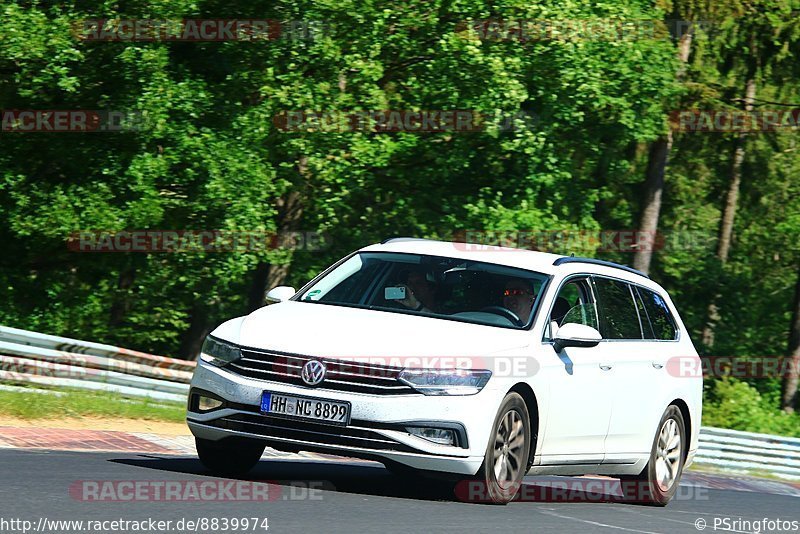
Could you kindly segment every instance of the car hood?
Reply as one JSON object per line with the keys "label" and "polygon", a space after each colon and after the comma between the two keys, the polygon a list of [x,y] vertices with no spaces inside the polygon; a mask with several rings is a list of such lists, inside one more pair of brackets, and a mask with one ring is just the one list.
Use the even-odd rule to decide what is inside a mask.
{"label": "car hood", "polygon": [[[292,301],[287,301],[264,307],[243,318],[239,326],[238,343],[244,346],[307,355],[341,359],[381,357],[430,357],[437,356],[460,357],[486,356],[525,347],[529,344],[531,332],[398,313]],[[237,341],[228,330],[221,335],[233,342]]]}

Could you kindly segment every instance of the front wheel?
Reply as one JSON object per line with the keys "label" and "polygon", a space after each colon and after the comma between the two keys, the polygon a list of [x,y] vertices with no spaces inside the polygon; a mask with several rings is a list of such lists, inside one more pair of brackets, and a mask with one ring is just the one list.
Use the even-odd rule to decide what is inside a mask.
{"label": "front wheel", "polygon": [[523,399],[519,394],[512,392],[506,396],[495,419],[492,432],[482,465],[475,477],[485,489],[484,495],[487,502],[495,504],[506,504],[512,500],[520,489],[523,478],[527,470],[531,435],[529,411]]}
{"label": "front wheel", "polygon": [[621,486],[624,497],[627,501],[658,506],[665,506],[672,498],[676,492],[681,478],[684,462],[683,448],[686,440],[684,419],[679,409],[672,404],[663,415],[653,442],[650,459],[640,475],[621,478]]}
{"label": "front wheel", "polygon": [[200,438],[195,438],[196,449],[201,463],[215,474],[227,476],[237,476],[244,475],[256,465],[265,450],[266,444],[258,441],[244,438],[226,438],[217,442]]}

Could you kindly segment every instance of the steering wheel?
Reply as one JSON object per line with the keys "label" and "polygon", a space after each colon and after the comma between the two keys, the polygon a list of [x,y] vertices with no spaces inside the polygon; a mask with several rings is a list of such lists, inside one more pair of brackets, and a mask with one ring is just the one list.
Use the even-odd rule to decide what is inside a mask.
{"label": "steering wheel", "polygon": [[517,326],[522,326],[523,324],[521,320],[514,312],[507,308],[500,306],[496,306],[494,305],[485,307],[480,310],[482,312],[494,313],[495,314],[500,315],[510,320]]}

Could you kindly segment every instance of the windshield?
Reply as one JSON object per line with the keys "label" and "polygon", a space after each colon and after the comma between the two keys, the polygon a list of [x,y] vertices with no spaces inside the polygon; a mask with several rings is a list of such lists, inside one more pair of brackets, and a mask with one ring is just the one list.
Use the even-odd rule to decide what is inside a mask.
{"label": "windshield", "polygon": [[508,328],[527,328],[532,322],[547,275],[505,266],[445,257],[395,253],[367,252],[355,254],[319,280],[299,296],[299,300],[306,302],[381,310],[399,313],[420,315]]}

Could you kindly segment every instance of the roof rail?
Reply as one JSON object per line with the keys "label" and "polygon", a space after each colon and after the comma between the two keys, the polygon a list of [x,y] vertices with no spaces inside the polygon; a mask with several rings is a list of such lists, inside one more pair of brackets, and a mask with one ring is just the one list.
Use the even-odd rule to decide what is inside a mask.
{"label": "roof rail", "polygon": [[403,237],[397,236],[393,237],[387,238],[381,241],[380,244],[384,244],[395,241],[431,241],[428,239],[423,238],[407,237]]}
{"label": "roof rail", "polygon": [[649,276],[643,272],[633,268],[612,262],[592,258],[574,257],[561,257],[554,261],[553,265],[558,266],[570,263],[579,263],[599,265],[619,269],[642,276],[649,279]]}

